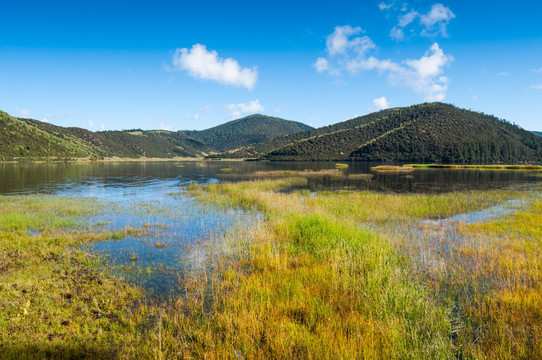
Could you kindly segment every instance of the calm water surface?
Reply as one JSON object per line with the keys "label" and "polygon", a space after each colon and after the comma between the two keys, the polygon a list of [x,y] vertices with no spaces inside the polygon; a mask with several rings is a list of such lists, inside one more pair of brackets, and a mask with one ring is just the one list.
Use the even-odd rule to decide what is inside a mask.
{"label": "calm water surface", "polygon": [[[126,279],[162,296],[179,292],[178,281],[190,269],[204,264],[207,254],[198,244],[207,242],[211,238],[218,238],[234,225],[252,226],[258,220],[259,214],[245,212],[239,209],[221,210],[199,203],[181,191],[184,186],[193,182],[204,184],[221,181],[226,178],[242,179],[245,175],[258,171],[285,170],[317,170],[334,168],[335,164],[331,162],[127,162],[123,163],[102,163],[0,164],[0,194],[24,194],[41,193],[96,198],[107,203],[106,210],[101,214],[86,221],[109,231],[123,231],[128,228],[144,229],[143,234],[126,236],[122,239],[99,242],[92,245],[91,251],[105,255],[109,262],[122,267],[116,268]],[[375,174],[371,179],[338,179],[328,176],[310,180],[307,188],[312,191],[344,188],[393,192],[438,192],[534,185],[542,180],[538,173],[518,171],[460,170],[433,169],[399,174]],[[370,173],[371,163],[354,163],[342,171],[348,174]],[[166,246],[157,247],[158,242]],[[126,271],[127,266],[132,270]]]}

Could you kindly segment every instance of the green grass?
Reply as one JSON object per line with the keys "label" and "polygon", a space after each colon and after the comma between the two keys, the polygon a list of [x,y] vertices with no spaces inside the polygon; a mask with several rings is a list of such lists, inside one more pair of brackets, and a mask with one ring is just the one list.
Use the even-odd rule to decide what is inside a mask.
{"label": "green grass", "polygon": [[0,201],[2,212],[0,219],[0,263],[1,267],[0,298],[0,352],[3,358],[11,359],[32,358],[110,358],[116,356],[118,344],[125,341],[118,336],[128,305],[132,303],[138,294],[137,290],[112,277],[100,267],[97,259],[76,249],[82,244],[107,238],[110,234],[99,234],[77,225],[78,219],[100,211],[100,204],[93,200],[81,200],[63,197],[39,196],[1,196]]}
{"label": "green grass", "polygon": [[[487,281],[465,271],[455,282],[461,284],[458,289],[450,284],[453,278],[440,275],[435,282],[426,271],[414,271],[411,258],[402,254],[405,245],[391,229],[398,226],[415,227],[419,219],[440,218],[488,207],[506,200],[527,196],[517,191],[491,191],[433,195],[381,194],[370,192],[321,192],[312,197],[307,193],[282,193],[281,189],[290,187],[289,180],[281,179],[232,184],[215,184],[204,188],[192,187],[193,194],[213,203],[252,207],[264,212],[267,220],[265,231],[249,244],[250,251],[242,256],[238,264],[227,271],[228,296],[218,300],[220,311],[214,316],[220,328],[234,333],[225,336],[236,340],[230,345],[248,357],[311,358],[493,358],[510,357],[509,349],[498,349],[501,338],[490,338],[486,341],[494,345],[490,352],[478,342],[479,329],[495,322],[490,318],[473,325],[470,313],[457,314],[457,301],[461,310],[473,299],[466,295],[473,281]],[[540,350],[540,345],[518,338],[520,353],[531,355]],[[466,270],[465,263],[449,262],[448,266]],[[475,294],[476,301],[481,301],[481,295]]]}
{"label": "green grass", "polygon": [[477,170],[481,169],[492,170],[542,170],[542,165],[503,165],[505,164],[497,165],[468,165],[446,164],[409,164],[403,166],[418,169],[430,169],[434,168],[443,169],[473,169]]}
{"label": "green grass", "polygon": [[[233,359],[278,358],[305,359],[312,358],[431,359],[466,358],[536,358],[541,352],[541,306],[542,296],[541,201],[532,192],[507,190],[479,191],[431,195],[344,191],[332,192],[283,192],[307,181],[305,177],[293,176],[233,183],[221,183],[204,186],[190,185],[188,191],[203,202],[224,207],[241,207],[262,212],[264,216],[254,227],[240,226],[203,244],[195,244],[185,251],[207,251],[206,261],[178,280],[185,294],[162,303],[147,301],[144,293],[112,275],[97,258],[76,249],[92,241],[138,234],[139,229],[128,229],[112,234],[80,224],[79,219],[101,212],[104,205],[92,199],[83,200],[45,196],[0,196],[1,213],[0,220],[0,352],[3,358],[148,358],[159,359],[182,358]],[[451,224],[465,237],[461,242],[425,236],[436,231],[419,223],[423,219],[437,219],[484,208],[518,198],[525,201],[520,213],[481,224]],[[438,254],[438,267],[419,266],[418,259],[425,253]],[[420,228],[415,238],[406,237],[404,229]],[[136,261],[125,269],[138,267]]]}
{"label": "green grass", "polygon": [[384,172],[409,172],[414,170],[414,167],[406,166],[401,166],[385,165],[381,165],[379,166],[375,166],[371,167],[371,171]]}

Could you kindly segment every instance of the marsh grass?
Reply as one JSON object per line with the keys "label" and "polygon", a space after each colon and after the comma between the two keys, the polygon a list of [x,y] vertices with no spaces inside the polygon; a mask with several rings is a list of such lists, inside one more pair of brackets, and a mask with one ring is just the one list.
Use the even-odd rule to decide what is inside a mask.
{"label": "marsh grass", "polygon": [[408,166],[403,166],[385,165],[381,165],[379,166],[375,166],[371,167],[371,171],[382,172],[409,172],[414,171],[414,167]]}
{"label": "marsh grass", "polygon": [[[246,357],[271,357],[273,358],[450,358],[451,357],[499,358],[511,354],[503,350],[486,353],[476,338],[477,333],[468,321],[460,316],[470,316],[458,311],[457,303],[467,304],[471,296],[477,297],[479,294],[461,286],[459,290],[448,283],[451,278],[445,272],[446,267],[437,268],[435,279],[427,278],[426,273],[412,272],[411,262],[398,251],[398,233],[382,230],[417,225],[420,219],[439,219],[463,212],[478,210],[523,195],[516,191],[467,192],[459,194],[417,195],[417,194],[378,194],[373,192],[320,192],[313,196],[307,192],[285,193],[280,191],[301,179],[260,180],[247,183],[215,184],[203,188],[194,186],[190,189],[195,196],[222,206],[243,206],[257,209],[266,215],[266,231],[259,231],[259,240],[250,242],[250,251],[246,251],[239,264],[233,266],[225,272],[224,280],[233,279],[225,295],[216,297],[221,305],[213,316],[213,322],[226,332],[222,338],[231,341],[231,347],[222,348],[224,341],[217,345],[220,349],[234,348]],[[524,343],[520,350],[527,354],[534,354],[533,344]],[[478,281],[468,273],[464,274],[465,284]],[[496,347],[499,339],[492,339]]]}
{"label": "marsh grass", "polygon": [[137,290],[110,276],[99,265],[99,260],[75,249],[82,244],[110,237],[108,234],[99,234],[79,224],[78,220],[99,211],[101,205],[92,199],[81,200],[63,197],[39,196],[2,196],[0,200],[2,211],[0,218],[0,325],[0,352],[3,358],[13,359],[30,358],[78,358],[85,357],[108,358],[115,356],[118,344],[124,340],[109,336],[117,331],[120,323],[125,317],[126,306],[139,294]]}
{"label": "marsh grass", "polygon": [[538,171],[542,170],[542,165],[512,165],[498,164],[482,165],[484,164],[476,165],[471,165],[449,164],[409,164],[403,166],[418,169],[434,169],[432,168],[441,169],[459,169],[488,170],[538,170]]}
{"label": "marsh grass", "polygon": [[470,356],[482,357],[486,354],[497,354],[502,358],[539,358],[542,352],[542,200],[539,196],[511,216],[481,223],[459,225],[459,232],[470,239],[482,239],[482,241],[471,241],[461,246],[458,250],[466,261],[474,265],[467,271],[459,267],[451,267],[455,277],[454,288],[467,288],[469,282],[483,283],[485,287],[458,307],[464,318],[466,329],[477,335],[477,344],[465,343],[465,353]]}
{"label": "marsh grass", "polygon": [[[540,245],[541,204],[538,198],[512,217],[479,224],[455,224],[463,240],[457,243],[430,235],[435,230],[419,224],[425,219],[438,219],[485,208],[514,199],[532,197],[532,193],[521,191],[477,191],[431,195],[341,191],[332,192],[284,191],[307,183],[308,177],[295,176],[202,186],[191,184],[186,190],[201,201],[223,208],[241,207],[264,215],[253,224],[240,223],[232,230],[185,248],[193,266],[176,279],[183,294],[159,302],[146,300],[145,293],[116,278],[100,264],[100,259],[75,249],[82,244],[112,236],[78,225],[78,218],[89,216],[88,201],[48,197],[0,197],[3,213],[0,222],[1,268],[0,301],[0,351],[5,358],[182,358],[233,359],[278,358],[299,359],[340,358],[344,359],[535,358],[540,354],[540,284],[542,267]],[[439,256],[433,267],[414,267],[415,254],[423,244]],[[415,239],[404,236],[404,228],[419,228]],[[126,271],[160,271],[139,268],[136,263],[125,266]],[[89,211],[101,211],[98,203]]]}

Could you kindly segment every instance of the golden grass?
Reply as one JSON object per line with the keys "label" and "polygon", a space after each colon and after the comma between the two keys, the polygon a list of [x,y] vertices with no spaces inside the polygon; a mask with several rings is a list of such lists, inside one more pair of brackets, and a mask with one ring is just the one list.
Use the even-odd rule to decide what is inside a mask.
{"label": "golden grass", "polygon": [[[452,224],[462,236],[461,241],[425,236],[435,230],[420,225],[420,219],[435,219],[484,208],[515,198],[530,199],[533,193],[513,191],[477,191],[448,194],[384,194],[372,192],[282,192],[308,180],[302,176],[200,186],[191,184],[187,191],[204,202],[226,207],[240,206],[261,211],[265,217],[254,226],[237,226],[232,232],[212,238],[208,245],[194,245],[193,251],[207,251],[206,260],[178,280],[185,294],[164,303],[145,302],[140,291],[116,279],[97,264],[99,260],[74,248],[86,242],[112,237],[78,225],[77,218],[100,209],[99,203],[85,210],[89,203],[67,198],[35,197],[0,197],[3,213],[0,217],[0,261],[2,272],[0,314],[0,353],[6,358],[177,358],[236,359],[277,358],[300,359],[339,358],[343,359],[536,358],[542,351],[541,304],[542,254],[540,247],[542,201],[536,198],[513,216],[481,224]],[[420,243],[437,256],[432,267],[416,267]],[[414,239],[404,237],[404,228],[421,228]],[[30,235],[28,230],[39,230],[40,234]]]}
{"label": "golden grass", "polygon": [[471,164],[467,165],[453,164],[409,164],[403,166],[418,169],[430,168],[451,169],[465,169],[484,170],[482,169],[491,170],[542,170],[542,165],[516,165],[494,164],[485,165],[483,164]]}
{"label": "golden grass", "polygon": [[408,166],[403,166],[383,165],[379,165],[381,166],[377,166],[371,167],[371,171],[382,172],[409,172],[414,171],[414,167]]}

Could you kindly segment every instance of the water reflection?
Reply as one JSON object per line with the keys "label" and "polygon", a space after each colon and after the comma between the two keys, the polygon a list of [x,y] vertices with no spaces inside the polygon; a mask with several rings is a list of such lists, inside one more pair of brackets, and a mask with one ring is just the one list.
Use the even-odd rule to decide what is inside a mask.
{"label": "water reflection", "polygon": [[[238,181],[255,172],[285,170],[319,170],[336,168],[333,162],[126,162],[122,163],[90,163],[0,164],[0,194],[27,193],[46,193],[73,196],[98,198],[107,203],[104,212],[98,216],[85,220],[91,224],[96,224],[102,230],[122,233],[122,239],[96,243],[87,249],[105,255],[125,278],[161,296],[166,296],[179,292],[178,281],[188,270],[202,266],[206,261],[208,254],[199,244],[208,242],[210,238],[217,238],[237,224],[242,223],[247,227],[253,226],[258,219],[258,215],[235,209],[225,210],[203,205],[182,192],[173,197],[183,186],[192,182],[203,184],[219,181],[226,172],[221,170],[228,168],[231,181]],[[359,174],[371,174],[371,163],[353,163],[340,171],[341,176],[310,176],[302,187],[311,191],[345,189],[403,192],[437,192],[476,189],[501,188],[512,185],[539,183],[542,179],[537,173],[520,171],[462,170],[435,169],[415,171],[410,173],[373,173],[369,176]]]}
{"label": "water reflection", "polygon": [[[0,164],[0,194],[13,193],[62,193],[75,195],[105,197],[124,195],[137,188],[138,197],[147,196],[151,198],[158,185],[166,187],[195,181],[201,184],[225,175],[220,169],[229,168],[228,174],[237,175],[238,181],[243,175],[261,171],[292,170],[320,170],[334,168],[334,162],[218,162],[202,161],[198,162],[135,162],[113,163],[88,163]],[[310,190],[335,189],[346,188],[366,190],[403,192],[437,192],[499,188],[510,185],[541,182],[540,172],[525,171],[440,169],[425,169],[407,173],[375,173],[371,180],[333,177],[312,178],[308,186]],[[347,175],[371,173],[370,168],[374,163],[350,163],[348,168],[340,170]],[[106,189],[119,188],[124,192],[111,192]]]}

